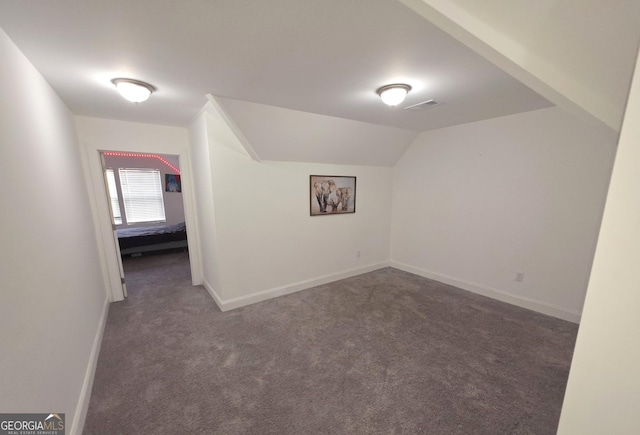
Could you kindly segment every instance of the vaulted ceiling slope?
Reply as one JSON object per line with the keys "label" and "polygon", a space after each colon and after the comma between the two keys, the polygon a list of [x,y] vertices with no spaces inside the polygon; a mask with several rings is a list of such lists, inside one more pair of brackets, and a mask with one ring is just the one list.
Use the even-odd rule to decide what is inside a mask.
{"label": "vaulted ceiling slope", "polygon": [[580,111],[616,131],[620,129],[640,39],[640,1],[582,0],[511,0],[506,8],[504,0],[399,0],[470,47],[557,105],[580,115]]}
{"label": "vaulted ceiling slope", "polygon": [[349,164],[377,166],[393,166],[417,136],[418,132],[381,125],[254,103],[218,97],[213,97],[218,106],[241,133],[260,159],[267,160]]}

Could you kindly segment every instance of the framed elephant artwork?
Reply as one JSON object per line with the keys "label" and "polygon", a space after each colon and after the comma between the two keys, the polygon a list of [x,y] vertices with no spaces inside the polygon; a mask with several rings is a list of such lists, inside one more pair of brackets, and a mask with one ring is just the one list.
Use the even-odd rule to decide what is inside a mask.
{"label": "framed elephant artwork", "polygon": [[314,216],[355,213],[356,205],[356,176],[338,176],[310,175],[310,215]]}

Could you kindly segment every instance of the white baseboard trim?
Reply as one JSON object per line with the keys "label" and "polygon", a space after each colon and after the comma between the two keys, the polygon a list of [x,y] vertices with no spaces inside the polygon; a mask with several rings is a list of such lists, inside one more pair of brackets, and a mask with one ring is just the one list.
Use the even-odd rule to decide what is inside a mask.
{"label": "white baseboard trim", "polygon": [[214,300],[216,304],[219,308],[221,311],[225,311],[223,308],[223,302],[221,298],[215,290],[211,284],[209,284],[207,280],[203,277],[202,280],[202,284]]}
{"label": "white baseboard trim", "polygon": [[203,285],[211,295],[220,309],[224,312],[277,297],[296,292],[317,286],[366,273],[389,266],[389,262],[386,261],[327,275],[326,275],[303,281],[262,291],[239,297],[227,300],[223,300],[213,288],[210,284],[203,280]]}
{"label": "white baseboard trim", "polygon": [[581,313],[561,307],[528,298],[507,293],[502,291],[435,272],[395,261],[391,260],[390,266],[397,269],[441,282],[447,284],[478,294],[524,308],[557,318],[575,323],[580,323]]}
{"label": "white baseboard trim", "polygon": [[106,323],[109,305],[111,304],[106,297],[94,340],[79,399],[76,408],[70,432],[71,435],[81,435],[82,433],[87,413],[90,399],[99,355]]}

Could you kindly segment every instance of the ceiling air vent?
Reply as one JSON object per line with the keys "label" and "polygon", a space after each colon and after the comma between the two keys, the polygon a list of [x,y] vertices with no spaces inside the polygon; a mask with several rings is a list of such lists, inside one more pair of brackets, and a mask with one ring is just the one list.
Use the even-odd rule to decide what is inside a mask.
{"label": "ceiling air vent", "polygon": [[404,108],[404,110],[415,111],[421,111],[426,109],[431,106],[437,105],[438,103],[433,99],[431,99],[426,101],[409,106]]}

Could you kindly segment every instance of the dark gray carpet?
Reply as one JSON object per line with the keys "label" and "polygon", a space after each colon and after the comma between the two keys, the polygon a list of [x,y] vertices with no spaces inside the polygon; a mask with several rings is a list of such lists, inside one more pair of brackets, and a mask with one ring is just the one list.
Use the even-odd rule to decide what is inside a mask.
{"label": "dark gray carpet", "polygon": [[191,287],[186,253],[127,260],[125,267],[130,294],[129,300],[111,305],[85,427],[84,434],[504,434],[555,434],[557,426],[577,329],[576,325],[508,305],[410,274],[388,268],[225,313],[221,313],[203,287]]}

